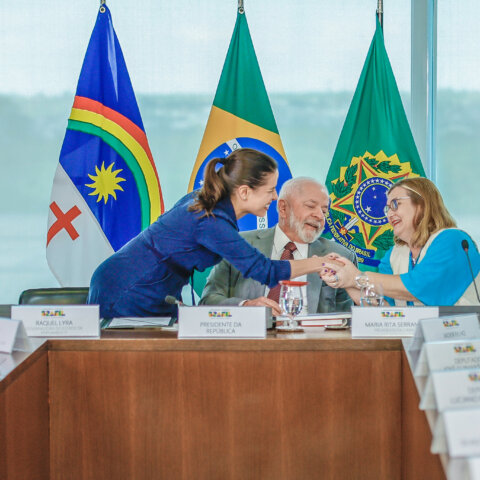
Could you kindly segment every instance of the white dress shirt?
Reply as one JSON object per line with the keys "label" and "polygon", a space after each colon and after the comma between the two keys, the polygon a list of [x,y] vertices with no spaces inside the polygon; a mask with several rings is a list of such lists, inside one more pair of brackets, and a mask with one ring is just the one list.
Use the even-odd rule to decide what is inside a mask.
{"label": "white dress shirt", "polygon": [[[275,228],[273,246],[271,256],[271,260],[279,260],[284,250],[286,244],[291,241],[278,225]],[[293,253],[294,260],[304,259],[308,258],[308,249],[309,245],[305,243],[294,242],[297,248]],[[301,314],[307,314],[307,290],[305,285],[302,288],[303,302],[303,306]],[[306,274],[291,280],[306,282],[307,280],[307,276]],[[269,288],[266,286],[265,296],[268,296]]]}

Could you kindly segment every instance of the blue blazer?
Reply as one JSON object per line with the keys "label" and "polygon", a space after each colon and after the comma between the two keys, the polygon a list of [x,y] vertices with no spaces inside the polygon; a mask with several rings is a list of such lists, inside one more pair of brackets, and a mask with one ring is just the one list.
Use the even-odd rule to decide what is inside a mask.
{"label": "blue blazer", "polygon": [[184,197],[170,210],[162,215],[151,225],[101,264],[92,275],[88,303],[100,305],[100,315],[104,318],[127,316],[144,316],[167,315],[174,311],[174,307],[165,303],[165,295],[172,295],[180,299],[181,291],[195,269],[201,271],[225,258],[248,278],[253,278],[261,283],[274,286],[281,280],[290,278],[291,269],[288,261],[273,261],[263,255],[240,236],[233,206],[229,198],[220,200],[209,217],[188,210],[195,197],[195,191]]}

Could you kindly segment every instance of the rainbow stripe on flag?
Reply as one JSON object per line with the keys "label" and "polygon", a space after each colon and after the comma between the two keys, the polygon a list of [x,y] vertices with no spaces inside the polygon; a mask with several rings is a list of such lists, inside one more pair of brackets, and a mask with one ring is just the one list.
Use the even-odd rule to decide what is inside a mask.
{"label": "rainbow stripe on flag", "polygon": [[129,119],[121,114],[97,101],[84,97],[76,96],[68,123],[68,129],[86,133],[90,135],[95,135],[100,138],[120,155],[134,176],[135,182],[140,199],[141,211],[141,226],[142,230],[155,221],[162,212],[163,202],[156,170],[145,132]]}
{"label": "rainbow stripe on flag", "polygon": [[114,30],[109,9],[101,5],[84,60],[52,190],[47,237],[47,260],[52,271],[62,286],[85,286],[89,284],[92,273],[100,263],[157,219],[164,209],[159,180],[122,52]]}

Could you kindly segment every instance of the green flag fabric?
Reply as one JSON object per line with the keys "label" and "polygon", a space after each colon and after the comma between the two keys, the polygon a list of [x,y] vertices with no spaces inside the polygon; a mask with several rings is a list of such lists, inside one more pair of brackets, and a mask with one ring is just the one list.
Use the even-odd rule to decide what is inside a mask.
{"label": "green flag fabric", "polygon": [[424,176],[424,170],[412,135],[385,47],[382,30],[377,17],[376,30],[329,169],[326,180],[331,200],[330,210],[326,220],[325,236],[332,238],[356,253],[361,269],[374,270],[385,253],[393,244],[393,232],[383,211],[386,201],[386,193],[395,182],[407,177]]}
{"label": "green flag fabric", "polygon": [[[238,148],[252,148],[267,154],[277,162],[279,173],[278,190],[286,180],[291,179],[291,174],[257,59],[247,23],[245,11],[238,13],[236,22],[210,114],[189,183],[189,192],[202,187],[205,166],[212,158],[225,157]],[[240,230],[247,230],[267,228],[276,224],[278,220],[276,202],[272,202],[266,216],[261,219],[250,214],[239,219],[238,224]]]}

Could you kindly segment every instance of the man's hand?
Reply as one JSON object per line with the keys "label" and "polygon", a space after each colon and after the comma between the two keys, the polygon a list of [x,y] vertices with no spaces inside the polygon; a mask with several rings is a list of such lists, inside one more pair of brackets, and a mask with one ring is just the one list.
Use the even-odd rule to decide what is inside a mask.
{"label": "man's hand", "polygon": [[243,306],[263,306],[272,308],[272,312],[273,316],[278,316],[282,314],[282,311],[278,303],[273,300],[263,296],[262,297],[254,298],[256,299],[246,300],[243,304]]}

